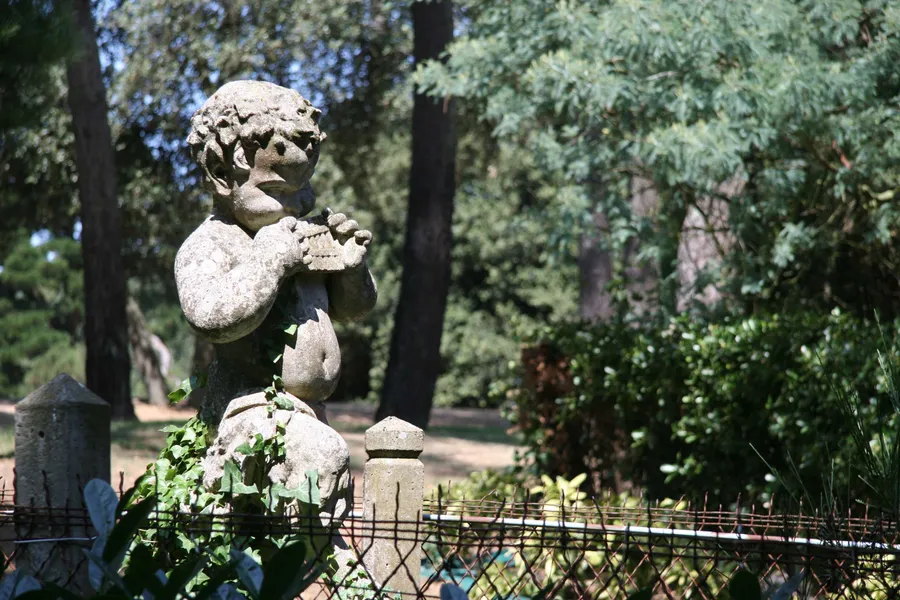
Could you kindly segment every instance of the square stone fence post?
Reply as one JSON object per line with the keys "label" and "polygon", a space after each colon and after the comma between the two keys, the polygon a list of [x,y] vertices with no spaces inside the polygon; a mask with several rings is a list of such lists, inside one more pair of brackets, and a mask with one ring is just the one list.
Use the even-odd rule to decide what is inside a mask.
{"label": "square stone fence post", "polygon": [[367,522],[362,548],[363,562],[368,572],[383,589],[417,595],[421,571],[423,531],[421,524],[424,494],[424,467],[419,457],[424,447],[424,431],[396,417],[388,417],[366,431],[365,446],[368,457],[364,471],[363,519]]}
{"label": "square stone fence post", "polygon": [[76,592],[90,593],[87,558],[82,550],[91,546],[89,538],[95,534],[84,510],[83,490],[88,481],[97,478],[110,482],[110,405],[66,374],[61,374],[17,403],[15,414],[15,488],[16,568],[44,582],[52,582]]}

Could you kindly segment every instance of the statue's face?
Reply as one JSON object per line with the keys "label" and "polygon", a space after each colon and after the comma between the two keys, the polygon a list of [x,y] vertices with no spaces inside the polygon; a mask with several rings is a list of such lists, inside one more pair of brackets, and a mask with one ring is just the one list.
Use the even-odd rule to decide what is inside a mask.
{"label": "statue's face", "polygon": [[232,191],[234,217],[243,225],[254,232],[287,216],[301,217],[313,209],[315,200],[312,190],[308,183],[318,158],[318,149],[307,136],[291,139],[277,132],[270,138],[266,147],[258,149],[250,160],[251,170],[246,180],[235,181]]}

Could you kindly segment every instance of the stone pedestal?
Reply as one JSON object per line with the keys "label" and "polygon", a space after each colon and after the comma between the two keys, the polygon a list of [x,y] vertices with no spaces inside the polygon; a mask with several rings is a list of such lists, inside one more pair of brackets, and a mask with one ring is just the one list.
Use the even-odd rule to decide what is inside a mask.
{"label": "stone pedestal", "polygon": [[364,517],[367,529],[362,550],[364,564],[371,575],[384,589],[409,593],[417,592],[422,556],[421,544],[424,536],[420,523],[424,490],[424,467],[419,458],[424,446],[424,434],[421,429],[394,417],[388,417],[367,430],[365,443],[368,459],[364,471]]}
{"label": "stone pedestal", "polygon": [[110,405],[66,374],[61,374],[16,404],[15,423],[16,485],[15,502],[18,507],[15,517],[17,542],[16,567],[44,581],[63,585],[74,591],[88,592],[87,563],[82,549],[91,547],[86,540],[92,533],[87,515],[82,516],[84,486],[92,479],[110,480]]}

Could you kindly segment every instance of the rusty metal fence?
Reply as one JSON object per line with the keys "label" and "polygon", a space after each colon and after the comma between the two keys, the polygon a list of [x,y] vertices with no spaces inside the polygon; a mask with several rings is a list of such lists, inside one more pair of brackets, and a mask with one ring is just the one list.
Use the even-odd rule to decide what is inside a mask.
{"label": "rusty metal fence", "polygon": [[[376,540],[387,541],[398,549],[397,569],[415,582],[414,592],[395,594],[356,571],[328,569],[300,595],[304,598],[393,598],[397,596],[438,597],[442,584],[456,584],[471,600],[626,598],[642,590],[651,598],[719,598],[739,570],[751,572],[770,595],[792,583],[793,598],[900,598],[897,556],[900,552],[897,523],[863,508],[858,514],[787,515],[740,505],[732,510],[677,503],[670,505],[625,506],[612,498],[567,507],[567,502],[532,503],[491,500],[450,502],[436,496],[425,501],[421,517],[411,522],[394,518],[364,519],[358,506],[337,526],[331,527],[316,517],[298,515],[198,514],[188,510],[174,514],[152,513],[146,527],[202,537],[212,531],[229,532],[238,549],[260,537],[297,538],[313,535],[341,540],[364,566]],[[6,574],[24,568],[39,578],[52,571],[57,584],[77,587],[85,566],[84,549],[90,547],[93,534],[86,510],[37,508],[15,505],[10,491],[0,487],[0,541]],[[327,561],[331,545],[320,547],[319,562]],[[421,557],[410,568],[409,556]]]}

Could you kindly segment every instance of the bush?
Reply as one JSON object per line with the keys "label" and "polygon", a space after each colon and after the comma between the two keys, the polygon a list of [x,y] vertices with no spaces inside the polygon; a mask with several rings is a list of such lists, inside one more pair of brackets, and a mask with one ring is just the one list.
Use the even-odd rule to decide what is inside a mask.
{"label": "bush", "polygon": [[[638,589],[652,590],[658,585],[693,598],[696,593],[720,597],[729,574],[739,567],[735,561],[717,560],[714,576],[710,570],[710,559],[701,551],[686,552],[685,543],[671,538],[651,538],[642,544],[637,537],[624,544],[612,534],[601,536],[571,530],[565,533],[544,528],[480,528],[470,523],[462,537],[467,543],[458,544],[453,534],[424,546],[431,565],[444,566],[436,578],[461,583],[471,598],[541,598],[595,597],[599,599],[651,597],[652,591],[627,596]],[[501,471],[487,470],[473,473],[466,479],[451,486],[442,497],[444,514],[463,514],[473,499],[501,502],[506,510],[498,510],[498,515],[538,519],[584,522],[585,511],[590,512],[594,504],[579,487],[586,478],[584,473],[571,478],[539,476],[511,468]],[[621,493],[608,496],[597,505],[598,515],[605,511],[607,516],[621,509],[631,509],[632,515],[640,515],[649,505],[635,494]],[[637,522],[613,517],[605,519],[607,525],[651,525],[664,528],[664,523],[639,517]],[[661,500],[656,508],[682,510],[688,506],[685,502]],[[478,532],[490,541],[484,545],[495,549],[485,553],[482,546],[472,547]],[[645,553],[653,544],[660,550],[656,555]],[[750,581],[760,587],[754,576]],[[673,561],[673,552],[681,558]]]}
{"label": "bush", "polygon": [[[703,322],[680,315],[661,324],[587,326],[575,323],[530,332],[519,371],[506,388],[511,416],[525,436],[529,458],[538,472],[568,476],[583,472],[593,473],[593,488],[634,482],[653,497],[709,497],[710,502],[731,504],[742,494],[746,500],[766,500],[776,486],[772,470],[793,473],[796,481],[816,482],[833,473],[840,483],[859,490],[859,481],[848,458],[850,425],[842,411],[841,393],[849,387],[860,393],[859,418],[876,429],[892,426],[895,417],[885,392],[877,354],[882,344],[878,324],[835,311],[829,314],[793,314]],[[896,339],[887,339],[883,344],[895,349]]]}

